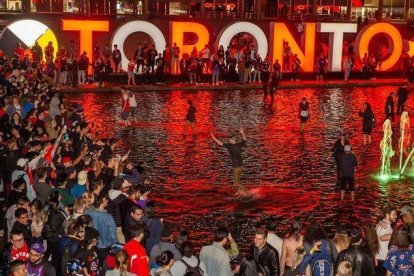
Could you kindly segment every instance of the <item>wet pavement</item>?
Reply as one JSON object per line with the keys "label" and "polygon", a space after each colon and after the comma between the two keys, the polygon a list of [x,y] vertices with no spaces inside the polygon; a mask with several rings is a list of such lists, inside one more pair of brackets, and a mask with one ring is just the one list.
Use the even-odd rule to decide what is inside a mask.
{"label": "wet pavement", "polygon": [[[120,95],[116,93],[99,94],[95,93],[67,94],[66,99],[71,102],[79,102],[84,106],[87,119],[96,123],[102,137],[114,136],[121,139],[121,152],[131,148],[131,160],[143,163],[154,184],[154,189],[151,196],[157,203],[159,213],[176,232],[183,229],[189,230],[195,245],[200,246],[212,241],[212,231],[216,225],[227,224],[241,248],[246,249],[252,241],[251,237],[255,227],[270,217],[279,221],[278,233],[283,237],[293,219],[307,221],[314,219],[320,222],[331,232],[339,224],[350,223],[360,225],[365,222],[375,222],[384,204],[400,205],[405,202],[414,202],[414,185],[411,178],[380,183],[373,176],[378,173],[380,165],[380,153],[379,144],[382,137],[382,123],[384,119],[384,103],[389,91],[396,91],[397,87],[378,87],[374,88],[350,88],[283,90],[278,91],[273,106],[268,98],[265,104],[261,91],[227,91],[223,92],[205,91],[141,92],[135,93],[138,104],[137,124],[126,128],[118,123],[120,111],[119,101]],[[359,163],[356,175],[356,201],[339,202],[339,193],[334,191],[336,176],[334,161],[328,157],[331,147],[342,130],[347,132]],[[208,131],[216,133],[218,138],[226,141],[229,135],[241,126],[245,128],[248,142],[244,152],[245,170],[242,179],[256,195],[250,199],[238,199],[234,197],[235,189],[232,185],[231,163],[227,152],[212,141]],[[362,121],[357,114],[365,101],[371,103],[377,122],[373,132],[373,143],[367,147],[362,146]],[[183,129],[188,99],[192,99],[197,109],[196,136],[189,131],[183,136]],[[302,97],[308,98],[311,116],[304,133],[299,132],[298,104]],[[399,132],[397,116],[394,132],[394,150],[398,143]],[[409,95],[408,110],[413,111],[412,95]],[[393,167],[397,166],[398,158],[394,156]]]}

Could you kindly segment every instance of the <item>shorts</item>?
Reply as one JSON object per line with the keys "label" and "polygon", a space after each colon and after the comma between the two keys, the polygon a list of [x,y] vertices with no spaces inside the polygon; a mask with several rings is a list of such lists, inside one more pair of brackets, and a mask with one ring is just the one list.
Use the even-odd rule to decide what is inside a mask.
{"label": "shorts", "polygon": [[306,123],[309,118],[308,116],[304,117],[305,116],[300,116],[300,122],[302,123]]}
{"label": "shorts", "polygon": [[352,192],[354,191],[355,182],[354,177],[348,177],[342,176],[341,179],[341,185],[340,190],[344,191],[346,190]]}
{"label": "shorts", "polygon": [[125,111],[121,112],[121,119],[123,120],[127,120],[128,118],[129,113]]}

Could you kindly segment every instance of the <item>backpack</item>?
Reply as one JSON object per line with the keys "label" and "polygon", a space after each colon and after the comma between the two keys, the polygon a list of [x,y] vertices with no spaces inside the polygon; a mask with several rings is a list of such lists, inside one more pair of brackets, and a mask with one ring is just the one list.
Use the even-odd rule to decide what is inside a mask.
{"label": "backpack", "polygon": [[63,250],[61,256],[61,267],[60,267],[62,275],[65,275],[66,271],[66,264],[72,260],[74,255],[77,250],[79,246],[77,242],[70,239],[66,237],[64,237],[59,241],[58,250],[59,251]]}
{"label": "backpack", "polygon": [[317,276],[328,276],[332,275],[333,269],[333,260],[331,255],[329,254],[328,249],[329,244],[327,240],[322,240],[321,249],[320,253],[315,254],[311,261],[311,265],[312,275]]}
{"label": "backpack", "polygon": [[186,267],[187,268],[185,273],[184,276],[204,276],[204,272],[200,267],[200,262],[199,258],[197,261],[197,265],[194,267],[191,266],[186,262],[182,259],[180,260]]}

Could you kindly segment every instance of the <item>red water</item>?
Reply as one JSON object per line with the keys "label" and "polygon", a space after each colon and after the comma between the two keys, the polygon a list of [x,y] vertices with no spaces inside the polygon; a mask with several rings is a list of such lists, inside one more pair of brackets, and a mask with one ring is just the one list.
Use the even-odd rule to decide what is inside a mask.
{"label": "red water", "polygon": [[[387,203],[400,206],[404,202],[414,202],[413,182],[409,179],[380,183],[371,176],[379,172],[380,160],[379,142],[382,138],[382,123],[384,119],[384,103],[389,91],[396,91],[397,87],[379,87],[379,88],[282,90],[277,93],[274,104],[270,105],[269,98],[265,104],[260,91],[195,92],[144,92],[135,94],[139,105],[137,117],[138,121],[133,127],[126,128],[118,124],[120,110],[118,94],[67,94],[67,99],[72,102],[79,102],[84,106],[86,117],[97,124],[102,137],[116,136],[122,139],[121,152],[130,147],[132,160],[143,163],[155,186],[151,196],[157,203],[159,214],[177,231],[184,229],[189,230],[193,241],[199,246],[210,242],[215,225],[223,224],[228,225],[239,244],[245,249],[250,243],[254,228],[268,218],[274,218],[280,223],[279,234],[283,236],[292,219],[300,219],[305,222],[315,218],[331,231],[339,224],[348,223],[360,225],[365,222],[375,222],[382,206]],[[340,202],[338,193],[334,191],[336,173],[333,159],[327,159],[330,150],[341,131],[347,131],[359,164],[356,176],[356,202]],[[230,133],[244,126],[249,143],[244,152],[245,169],[242,180],[254,191],[255,197],[248,200],[235,198],[229,157],[227,152],[212,141],[208,131],[217,133],[218,138],[225,141]],[[373,142],[369,147],[363,147],[361,138],[362,122],[357,113],[366,101],[371,103],[377,122],[373,135]],[[188,99],[192,99],[197,109],[196,136],[189,131],[186,136],[182,134]],[[310,118],[304,133],[299,133],[298,104],[302,97],[307,97],[310,103]],[[394,135],[394,150],[397,145],[398,135]],[[412,106],[410,96],[408,110],[412,112]],[[398,122],[393,133],[398,133]],[[395,156],[394,167],[398,163]]]}

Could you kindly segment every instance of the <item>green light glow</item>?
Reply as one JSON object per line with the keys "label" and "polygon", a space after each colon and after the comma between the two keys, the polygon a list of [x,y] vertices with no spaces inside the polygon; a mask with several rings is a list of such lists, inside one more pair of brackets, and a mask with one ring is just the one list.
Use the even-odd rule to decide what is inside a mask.
{"label": "green light glow", "polygon": [[390,166],[391,162],[391,159],[394,155],[394,151],[392,147],[392,130],[391,123],[389,119],[385,120],[385,121],[383,125],[383,138],[380,143],[381,153],[381,177],[386,178],[390,175],[391,175],[391,170]]}
{"label": "green light glow", "polygon": [[405,164],[403,169],[402,165],[402,161],[404,153],[404,149],[409,145],[410,137],[410,122],[408,114],[405,110],[401,115],[400,124],[400,129],[399,150],[399,168],[400,174],[402,174],[407,164],[408,158]]}

